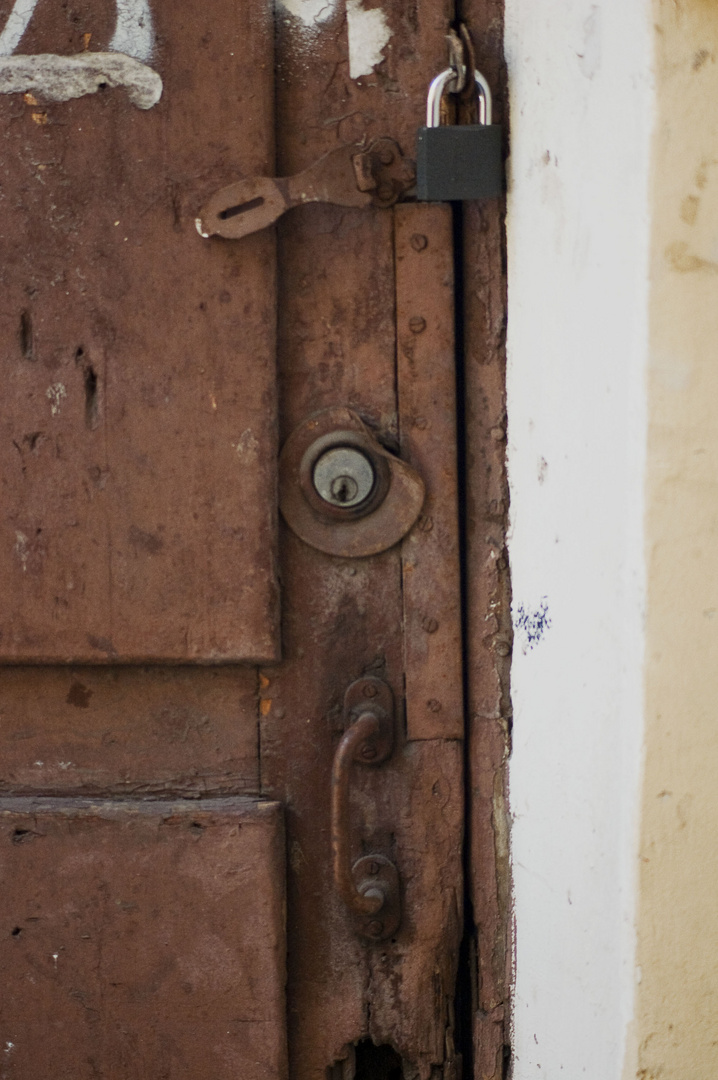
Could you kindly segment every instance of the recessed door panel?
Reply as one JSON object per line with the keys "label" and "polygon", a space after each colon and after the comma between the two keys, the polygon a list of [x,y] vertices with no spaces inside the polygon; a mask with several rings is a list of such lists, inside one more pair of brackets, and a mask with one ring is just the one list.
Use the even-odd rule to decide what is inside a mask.
{"label": "recessed door panel", "polygon": [[[0,661],[121,662],[145,661],[216,662],[276,659],[278,649],[275,561],[275,277],[273,236],[267,231],[240,245],[200,242],[195,226],[196,211],[211,188],[240,174],[272,171],[273,123],[271,11],[263,4],[225,0],[208,5],[192,0],[178,14],[173,6],[138,4],[119,5],[116,30],[87,10],[77,17],[86,29],[85,51],[66,57],[74,39],[50,5],[38,3],[12,57],[0,59],[6,82],[25,94],[0,95],[2,222],[0,237],[2,412],[0,419]],[[84,96],[59,101],[69,84]]]}
{"label": "recessed door panel", "polygon": [[54,1077],[58,1080],[144,1080],[161,1077],[171,1080],[282,1080],[286,1075],[284,975],[284,850],[282,813],[280,804],[239,799],[209,800],[199,804],[153,801],[114,803],[51,799],[0,800],[0,886],[3,896],[0,947],[3,987],[0,1003],[4,1075],[22,1077]]}
{"label": "recessed door panel", "polygon": [[59,666],[48,668],[25,666],[0,668],[0,792],[21,794],[40,791],[62,794],[184,795],[256,794],[259,790],[259,767],[257,751],[257,674],[250,666],[182,667]]}

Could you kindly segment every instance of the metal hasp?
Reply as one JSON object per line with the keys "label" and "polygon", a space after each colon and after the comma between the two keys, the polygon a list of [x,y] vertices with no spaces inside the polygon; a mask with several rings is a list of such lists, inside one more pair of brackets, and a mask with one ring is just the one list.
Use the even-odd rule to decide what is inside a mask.
{"label": "metal hasp", "polygon": [[476,86],[479,123],[470,125],[440,125],[441,102],[445,92],[451,92],[457,76],[454,68],[447,68],[431,82],[427,102],[427,125],[419,129],[417,140],[417,198],[421,201],[461,201],[500,196],[503,192],[502,127],[492,124],[492,105],[491,92],[485,77],[478,71],[473,72]]}
{"label": "metal hasp", "polygon": [[394,722],[393,695],[391,689],[382,679],[366,676],[350,685],[345,694],[344,714],[349,726],[342,737],[334,755],[332,775],[331,826],[334,880],[338,893],[350,911],[356,932],[369,941],[383,940],[396,932],[401,919],[400,880],[396,865],[382,853],[371,853],[352,863],[350,815],[350,782],[354,764],[378,766],[392,756],[394,742]]}
{"label": "metal hasp", "polygon": [[360,144],[346,144],[331,150],[301,173],[287,178],[252,177],[235,182],[217,191],[202,208],[196,222],[197,231],[205,238],[215,235],[230,239],[239,239],[269,226],[290,208],[312,202],[322,202],[351,208],[390,207],[415,184],[415,163],[404,156],[397,142],[390,138],[379,138],[367,147]]}

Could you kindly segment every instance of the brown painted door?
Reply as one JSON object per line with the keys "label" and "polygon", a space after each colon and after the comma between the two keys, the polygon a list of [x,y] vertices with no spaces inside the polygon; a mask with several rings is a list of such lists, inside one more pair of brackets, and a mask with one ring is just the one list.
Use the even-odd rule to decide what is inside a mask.
{"label": "brown painted door", "polygon": [[[202,239],[194,223],[209,195],[237,178],[298,172],[338,145],[389,136],[411,157],[429,78],[444,66],[448,0],[351,8],[350,17],[380,20],[387,38],[382,61],[362,75],[350,70],[345,10],[321,10],[314,21],[255,0],[79,0],[73,4],[7,0],[0,43],[2,249],[0,463],[0,891],[0,1077],[18,1080],[108,1078],[348,1080],[368,1074],[429,1078],[456,1076],[453,1004],[462,912],[463,728],[456,489],[453,269],[450,208],[405,202],[389,209],[306,205],[244,240]],[[355,427],[387,464],[384,516],[390,520],[402,476],[420,476],[426,491],[418,520],[391,547],[365,554],[361,538],[378,509],[347,523],[309,506],[320,533],[350,537],[338,555],[278,518],[278,451],[316,423],[323,433]],[[350,912],[331,833],[347,866],[364,857],[365,877],[397,867],[399,926],[388,934],[385,907],[367,918]],[[375,698],[385,704],[394,745],[380,763],[346,756],[346,731]],[[300,501],[299,476],[289,470],[281,481]]]}

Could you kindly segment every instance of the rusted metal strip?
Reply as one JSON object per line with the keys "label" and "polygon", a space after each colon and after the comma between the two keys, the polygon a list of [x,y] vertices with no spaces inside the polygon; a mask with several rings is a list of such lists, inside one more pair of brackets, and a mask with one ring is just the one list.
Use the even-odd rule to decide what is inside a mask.
{"label": "rusted metal strip", "polygon": [[463,738],[463,721],[457,471],[453,266],[451,208],[447,205],[406,205],[395,208],[395,237],[398,353],[397,362],[400,440],[402,456],[421,474],[426,486],[426,498],[420,521],[403,543],[402,554],[407,727],[409,739]]}

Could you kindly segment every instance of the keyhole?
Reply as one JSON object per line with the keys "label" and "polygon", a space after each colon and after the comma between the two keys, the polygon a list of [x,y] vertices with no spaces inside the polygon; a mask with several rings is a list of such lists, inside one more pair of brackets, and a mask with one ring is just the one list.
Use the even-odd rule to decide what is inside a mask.
{"label": "keyhole", "polygon": [[344,504],[351,502],[355,499],[358,491],[358,485],[352,477],[346,476],[341,476],[336,478],[332,481],[331,488],[332,495],[339,503]]}
{"label": "keyhole", "polygon": [[358,506],[371,496],[376,478],[373,465],[367,456],[358,448],[340,445],[329,449],[321,455],[314,466],[313,475],[314,488],[321,497],[331,505],[348,509]]}

